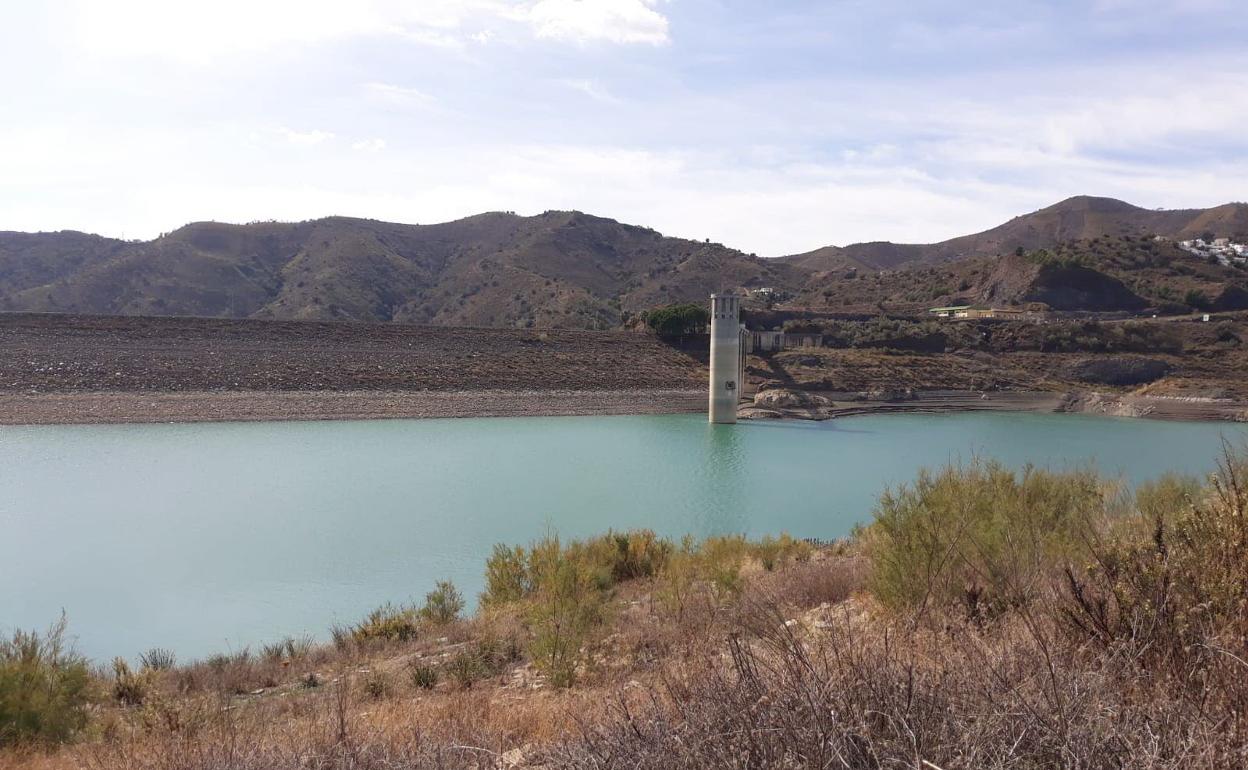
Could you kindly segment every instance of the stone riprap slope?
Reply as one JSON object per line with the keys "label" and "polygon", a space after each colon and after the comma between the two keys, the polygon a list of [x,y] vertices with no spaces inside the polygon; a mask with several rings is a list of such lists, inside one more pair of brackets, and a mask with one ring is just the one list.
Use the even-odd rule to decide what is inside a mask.
{"label": "stone riprap slope", "polygon": [[75,392],[334,391],[411,392],[436,391],[558,391],[699,390],[705,387],[702,365],[692,357],[641,333],[540,330],[475,329],[397,325],[183,318],[75,316],[0,313],[0,393],[28,395]]}

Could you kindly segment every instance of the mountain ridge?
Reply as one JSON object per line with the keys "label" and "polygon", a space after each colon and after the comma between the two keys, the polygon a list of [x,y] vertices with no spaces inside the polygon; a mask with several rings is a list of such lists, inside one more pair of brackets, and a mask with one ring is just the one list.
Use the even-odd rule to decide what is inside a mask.
{"label": "mountain ridge", "polygon": [[[531,217],[495,211],[442,223],[416,225],[340,216],[289,223],[266,221],[238,224],[195,221],[148,241],[127,241],[75,231],[44,233],[0,232],[0,311],[16,311],[396,322],[467,326],[615,329],[641,310],[675,302],[701,302],[714,290],[769,287],[800,300],[825,296],[841,273],[912,271],[959,264],[1097,238],[1156,234],[1172,237],[1248,234],[1248,204],[1232,203],[1208,209],[1152,211],[1113,199],[1077,196],[978,233],[933,244],[897,244],[883,241],[828,247],[782,258],[762,258],[716,243],[669,237],[651,229],[577,211],[549,211]],[[922,302],[911,288],[911,304]],[[843,290],[862,293],[859,284]],[[894,299],[885,293],[872,302]]]}
{"label": "mountain ridge", "polygon": [[1080,195],[1014,218],[989,230],[928,244],[910,244],[881,241],[822,247],[808,252],[780,257],[782,261],[816,271],[855,267],[873,270],[887,270],[913,263],[941,263],[967,257],[1003,255],[1021,248],[1028,250],[1051,247],[1059,243],[1110,235],[1160,235],[1176,239],[1198,237],[1207,231],[1219,236],[1243,235],[1248,241],[1248,203],[1232,202],[1206,209],[1182,209],[1164,210],[1146,209],[1114,198]]}

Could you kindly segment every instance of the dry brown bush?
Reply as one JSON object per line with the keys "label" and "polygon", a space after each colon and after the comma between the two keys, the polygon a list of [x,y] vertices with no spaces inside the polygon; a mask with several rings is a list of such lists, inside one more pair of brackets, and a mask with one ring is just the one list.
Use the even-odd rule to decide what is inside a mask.
{"label": "dry brown bush", "polygon": [[645,697],[616,696],[607,722],[581,721],[578,739],[552,747],[546,764],[556,767],[701,768],[705,767],[1178,768],[1238,768],[1248,761],[1243,722],[1227,718],[1235,701],[1248,695],[1231,660],[1220,664],[1204,699],[1185,698],[1124,657],[1050,645],[1054,628],[1033,629],[1016,617],[987,628],[950,618],[946,629],[931,630],[903,619],[862,624],[834,615],[819,635],[806,638],[771,607],[759,605],[743,615],[744,623],[722,645],[729,663],[711,657],[672,671]]}

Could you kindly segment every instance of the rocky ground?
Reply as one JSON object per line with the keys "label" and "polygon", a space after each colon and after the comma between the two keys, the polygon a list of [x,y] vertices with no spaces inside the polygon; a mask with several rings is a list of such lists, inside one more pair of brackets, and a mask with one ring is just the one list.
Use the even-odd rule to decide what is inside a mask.
{"label": "rocky ground", "polygon": [[[644,333],[484,329],[368,324],[174,318],[0,314],[0,424],[77,423],[673,413],[702,411],[705,404],[706,356],[695,340],[680,350]],[[750,356],[744,416],[824,419],[867,412],[999,410],[1064,411],[1187,419],[1243,420],[1248,413],[1248,352],[1241,341],[1246,319],[1229,316],[1214,323],[1114,324],[981,324],[940,326],[939,334],[884,330],[876,319],[839,329],[841,346]]]}
{"label": "rocky ground", "polygon": [[645,413],[697,410],[705,404],[703,367],[696,359],[643,334],[619,332],[541,331],[243,320],[0,314],[0,423],[236,420]]}

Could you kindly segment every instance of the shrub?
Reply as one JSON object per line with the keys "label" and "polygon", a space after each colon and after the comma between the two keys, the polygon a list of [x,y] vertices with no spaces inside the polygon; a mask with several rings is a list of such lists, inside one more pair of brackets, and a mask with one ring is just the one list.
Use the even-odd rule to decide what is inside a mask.
{"label": "shrub", "polygon": [[299,637],[287,637],[275,643],[264,645],[261,649],[261,657],[270,662],[279,662],[283,660],[293,661],[307,656],[311,651],[314,643],[310,636],[303,636]]}
{"label": "shrub", "polygon": [[176,657],[173,651],[162,648],[153,648],[140,655],[140,663],[142,668],[148,670],[159,671],[172,669],[176,663]]}
{"label": "shrub", "polygon": [[314,642],[310,636],[304,635],[299,637],[287,637],[284,641],[287,658],[294,660],[306,657],[313,650]]}
{"label": "shrub", "polygon": [[410,641],[417,638],[419,627],[419,616],[415,609],[408,607],[397,607],[387,604],[374,610],[362,621],[352,628],[351,633],[353,640],[358,643],[379,642]]}
{"label": "shrub", "polygon": [[1184,304],[1196,309],[1201,310],[1208,309],[1211,303],[1207,295],[1202,290],[1196,289],[1190,289],[1185,292],[1183,299]]}
{"label": "shrub", "polygon": [[496,606],[529,598],[539,588],[542,570],[555,561],[564,560],[578,563],[599,590],[606,591],[623,581],[654,576],[661,572],[673,550],[673,544],[649,530],[636,530],[620,533],[612,532],[585,541],[571,541],[565,547],[556,537],[547,537],[527,548],[496,545],[486,565],[486,589],[481,598],[483,606]]}
{"label": "shrub", "polygon": [[971,616],[1025,603],[1038,576],[1076,552],[1090,523],[1102,519],[1107,503],[1105,484],[1093,471],[1055,472],[1028,467],[1018,474],[993,461],[976,461],[966,466],[950,466],[935,474],[922,470],[914,483],[883,492],[864,540],[871,562],[870,589],[886,606],[923,608],[930,604],[962,604]]}
{"label": "shrub", "polygon": [[662,607],[676,619],[678,623],[683,622],[686,611],[694,597],[701,574],[697,547],[691,536],[686,536],[670,556],[656,591],[656,595]]}
{"label": "shrub", "polygon": [[85,660],[65,644],[66,621],[63,616],[44,633],[16,631],[10,638],[0,640],[0,747],[26,743],[55,744],[70,740],[86,723],[90,677]]}
{"label": "shrub", "polygon": [[658,334],[672,336],[695,333],[704,329],[710,323],[710,315],[705,306],[699,303],[684,303],[644,312],[643,317],[647,326]]}
{"label": "shrub", "polygon": [[372,669],[365,676],[362,685],[363,690],[366,696],[374,700],[381,700],[393,696],[393,686],[389,677],[386,673],[377,669]]}
{"label": "shrub", "polygon": [[605,537],[614,545],[615,549],[611,563],[612,577],[615,583],[641,578],[648,578],[657,575],[666,564],[673,548],[670,541],[660,538],[652,530],[637,530],[624,533],[609,533]]}
{"label": "shrub", "polygon": [[460,652],[446,664],[446,671],[456,682],[461,689],[469,689],[479,679],[485,675],[485,669],[478,655],[473,650],[466,650]]}
{"label": "shrub", "polygon": [[522,546],[511,547],[501,544],[496,544],[486,564],[486,587],[481,597],[481,603],[485,606],[497,606],[522,599],[528,594],[531,589],[526,561],[525,550]]}
{"label": "shrub", "polygon": [[335,649],[340,652],[346,652],[350,650],[354,643],[354,636],[352,627],[338,624],[336,624],[331,627],[330,631],[332,643]]}
{"label": "shrub", "polygon": [[534,545],[529,556],[534,590],[527,618],[533,635],[529,650],[536,664],[555,687],[566,687],[573,683],[581,649],[591,630],[601,619],[603,597],[591,565],[587,560],[570,556],[563,550],[557,537],[548,537]]}
{"label": "shrub", "polygon": [[112,693],[115,700],[124,705],[133,706],[141,705],[147,697],[151,684],[150,670],[134,672],[123,658],[115,658],[113,662],[114,680],[112,687]]}
{"label": "shrub", "polygon": [[414,665],[410,671],[410,677],[412,685],[418,689],[431,690],[436,687],[439,677],[437,669],[427,665]]}
{"label": "shrub", "polygon": [[1197,490],[1192,480],[1174,476],[1140,489],[1135,502],[1141,526],[1119,528],[1093,544],[1091,559],[1084,568],[1066,568],[1067,589],[1062,614],[1076,634],[1109,646],[1125,643],[1133,646],[1142,657],[1203,666],[1219,645],[1216,639],[1230,631],[1232,643],[1242,647],[1248,624],[1248,458],[1227,449],[1207,487]]}
{"label": "shrub", "polygon": [[793,538],[786,533],[777,538],[770,536],[766,536],[750,546],[750,554],[759,561],[765,570],[769,572],[792,561],[802,562],[809,560],[813,547],[807,542]]}
{"label": "shrub", "polygon": [[425,605],[420,611],[421,617],[436,624],[447,624],[458,619],[465,606],[461,594],[451,581],[438,581],[434,590],[426,595]]}
{"label": "shrub", "polygon": [[718,599],[724,600],[739,594],[743,586],[741,568],[750,550],[749,544],[743,536],[708,537],[701,545],[698,564],[702,574],[712,587]]}

